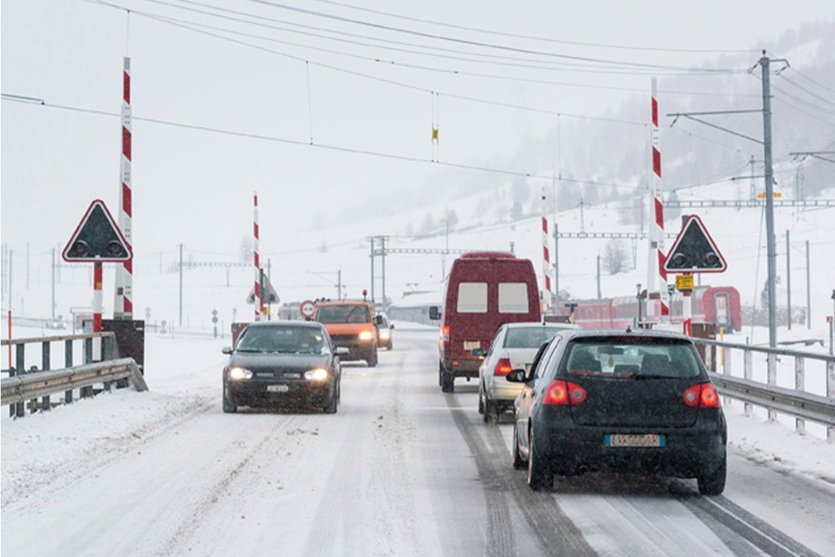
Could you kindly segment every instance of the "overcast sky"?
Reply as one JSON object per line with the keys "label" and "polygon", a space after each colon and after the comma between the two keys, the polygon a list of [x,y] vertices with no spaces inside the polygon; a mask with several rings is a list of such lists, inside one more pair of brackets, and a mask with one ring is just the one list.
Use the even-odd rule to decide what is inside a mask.
{"label": "overcast sky", "polygon": [[[723,65],[729,55],[744,54],[753,66],[761,48],[774,49],[785,32],[835,18],[833,1],[571,2],[425,1],[408,3],[307,0],[260,1],[21,0],[2,2],[2,93],[42,100],[31,104],[2,100],[2,241],[19,250],[28,241],[36,251],[64,245],[92,199],[101,198],[115,214],[119,199],[121,71],[126,53],[132,64],[134,239],[137,254],[172,250],[180,242],[220,258],[238,251],[240,240],[251,233],[252,191],[261,193],[262,251],[290,249],[305,230],[342,218],[369,219],[393,207],[422,202],[421,191],[454,196],[461,182],[479,180],[484,171],[450,167],[445,164],[505,168],[524,145],[554,130],[556,113],[595,116],[610,114],[635,95],[649,95],[650,74],[657,74],[662,92],[665,77],[691,68],[745,70]],[[549,174],[552,168],[507,168],[533,174]],[[691,79],[699,89],[712,78],[700,72]],[[433,124],[440,130],[437,148],[430,141]],[[521,110],[517,107],[545,109],[554,114]]]}

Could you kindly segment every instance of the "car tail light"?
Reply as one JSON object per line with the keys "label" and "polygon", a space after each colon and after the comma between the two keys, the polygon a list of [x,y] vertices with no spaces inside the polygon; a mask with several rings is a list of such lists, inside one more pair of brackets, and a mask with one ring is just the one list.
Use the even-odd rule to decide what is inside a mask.
{"label": "car tail light", "polygon": [[512,367],[509,359],[505,358],[501,358],[497,363],[494,369],[494,376],[503,376],[507,375],[511,370],[512,372]]}
{"label": "car tail light", "polygon": [[719,396],[714,387],[711,383],[701,383],[703,384],[694,385],[685,390],[683,394],[683,398],[686,405],[693,407],[710,408],[717,408],[721,407]]}
{"label": "car tail light", "polygon": [[449,333],[450,329],[449,326],[444,326],[442,330],[442,334],[441,338],[442,342],[442,346],[445,358],[450,358],[450,350]]}
{"label": "car tail light", "polygon": [[555,380],[549,386],[543,398],[543,404],[550,405],[574,405],[583,403],[586,399],[587,393],[583,387],[575,383],[559,380]]}

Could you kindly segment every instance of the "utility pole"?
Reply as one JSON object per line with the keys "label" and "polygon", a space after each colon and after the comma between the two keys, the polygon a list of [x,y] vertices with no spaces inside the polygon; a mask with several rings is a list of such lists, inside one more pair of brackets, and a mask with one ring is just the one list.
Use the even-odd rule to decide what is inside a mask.
{"label": "utility pole", "polygon": [[383,311],[387,310],[386,290],[385,285],[386,287],[385,266],[386,250],[385,243],[386,239],[385,235],[380,237],[381,242],[382,260],[382,278],[382,303]]}
{"label": "utility pole", "polygon": [[759,62],[762,72],[763,102],[763,134],[765,173],[766,223],[768,282],[767,288],[769,304],[768,310],[769,326],[769,347],[776,348],[777,342],[776,319],[776,257],[774,223],[773,184],[772,139],[772,119],[770,81],[770,60],[764,53]]}
{"label": "utility pole", "polygon": [[374,289],[375,277],[374,261],[375,255],[375,237],[371,236],[370,238],[370,259],[371,263],[370,276],[370,289],[372,305],[373,305],[375,297]]}
{"label": "utility pole", "polygon": [[179,246],[179,326],[182,327],[183,305],[183,246],[182,242]]}
{"label": "utility pole", "polygon": [[555,311],[558,311],[560,291],[559,282],[559,260],[558,239],[559,235],[558,230],[558,225],[555,217],[553,226],[554,232],[554,275],[555,301],[554,305]]}
{"label": "utility pole", "polygon": [[807,306],[806,311],[807,325],[807,329],[811,329],[811,300],[810,277],[810,263],[809,240],[806,240],[805,245],[806,249],[805,253],[806,257],[806,275],[807,297]]}
{"label": "utility pole", "polygon": [[786,229],[786,265],[787,287],[787,302],[788,324],[788,330],[791,330],[792,324],[791,286],[791,277],[790,254],[791,245],[790,244],[790,231]]}
{"label": "utility pole", "polygon": [[51,295],[51,316],[53,320],[55,317],[55,268],[55,248],[52,248],[51,253],[51,260],[52,264],[51,269]]}

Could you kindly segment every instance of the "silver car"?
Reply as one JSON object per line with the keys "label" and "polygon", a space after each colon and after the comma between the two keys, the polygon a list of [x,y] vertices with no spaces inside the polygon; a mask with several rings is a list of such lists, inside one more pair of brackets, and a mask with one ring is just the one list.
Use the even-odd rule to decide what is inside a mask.
{"label": "silver car", "polygon": [[543,342],[558,332],[573,329],[579,329],[577,325],[558,323],[546,323],[517,322],[502,325],[495,335],[479,369],[479,398],[478,409],[485,422],[496,421],[499,415],[510,409],[513,409],[514,401],[521,392],[523,385],[506,381],[505,377],[511,370],[518,369],[528,370],[539,348]]}

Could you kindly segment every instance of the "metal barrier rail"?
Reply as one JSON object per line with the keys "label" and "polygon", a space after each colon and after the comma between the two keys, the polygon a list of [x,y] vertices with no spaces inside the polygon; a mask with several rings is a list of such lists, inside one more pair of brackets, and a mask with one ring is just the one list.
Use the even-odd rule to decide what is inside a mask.
{"label": "metal barrier rail", "polygon": [[[16,339],[0,339],[0,346],[15,346],[15,356],[14,368],[2,371],[10,376],[2,378],[2,406],[7,404],[7,385],[13,385],[26,394],[14,401],[10,401],[10,416],[15,417],[25,417],[25,400],[31,396],[31,413],[38,408],[37,397],[43,397],[40,408],[45,411],[51,409],[50,395],[64,390],[64,403],[69,404],[73,403],[73,392],[77,387],[81,398],[93,397],[93,384],[103,383],[105,391],[109,391],[114,380],[118,387],[127,386],[129,377],[138,390],[147,390],[144,378],[132,358],[127,358],[133,367],[119,358],[114,332],[74,334],[47,337],[36,337]],[[41,369],[33,365],[28,371],[25,364],[26,345],[41,344]],[[52,343],[64,342],[64,368],[51,371],[51,353]],[[73,367],[73,341],[83,341],[83,359],[84,365]],[[101,361],[93,362],[95,348],[94,343],[101,343]],[[30,385],[40,385],[37,389]],[[124,372],[126,364],[129,371]],[[89,375],[95,369],[94,375]]]}
{"label": "metal barrier rail", "polygon": [[[769,420],[775,420],[777,411],[796,417],[796,428],[798,432],[805,432],[805,419],[827,425],[827,440],[835,443],[835,356],[780,348],[763,347],[693,338],[693,342],[704,347],[704,360],[713,381],[722,396],[745,401],[745,413],[749,415],[752,404],[768,409]],[[805,392],[805,360],[823,361],[826,366],[826,396]],[[779,356],[794,357],[794,390],[777,386],[777,360]],[[753,355],[756,351],[767,356],[767,383],[753,381]],[[743,354],[743,378],[730,375],[733,350],[741,350]],[[713,363],[721,348],[720,362]],[[712,369],[721,363],[722,370]]]}
{"label": "metal barrier rail", "polygon": [[147,385],[135,362],[132,358],[123,358],[56,370],[35,372],[2,379],[1,393],[3,406],[69,390],[91,386],[95,384],[111,382],[129,377],[137,391],[147,391]]}

